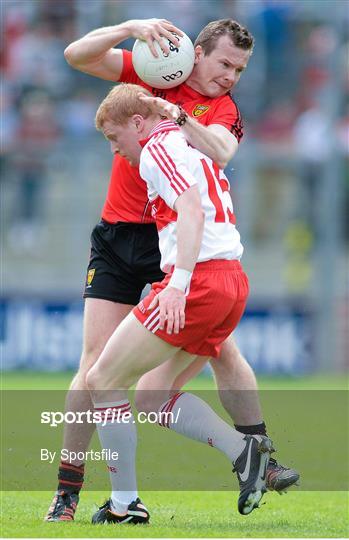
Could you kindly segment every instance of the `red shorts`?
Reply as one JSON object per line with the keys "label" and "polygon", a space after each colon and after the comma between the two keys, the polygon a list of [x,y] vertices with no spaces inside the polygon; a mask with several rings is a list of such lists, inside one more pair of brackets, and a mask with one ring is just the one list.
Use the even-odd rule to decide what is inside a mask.
{"label": "red shorts", "polygon": [[[189,293],[186,299],[185,316],[185,327],[176,334],[166,334],[166,328],[162,330],[158,329],[154,332],[157,336],[174,346],[179,347],[192,354],[215,357],[219,356],[221,345],[226,338],[230,335],[237,325],[244,312],[249,290],[248,279],[239,261],[217,260],[212,260],[205,262],[197,263],[192,276]],[[153,283],[151,291],[132,311],[142,324],[152,331],[151,326],[156,327],[151,321],[155,321],[157,316],[153,316],[154,310],[146,311],[154,297],[166,287],[172,274],[168,273],[162,282]]]}

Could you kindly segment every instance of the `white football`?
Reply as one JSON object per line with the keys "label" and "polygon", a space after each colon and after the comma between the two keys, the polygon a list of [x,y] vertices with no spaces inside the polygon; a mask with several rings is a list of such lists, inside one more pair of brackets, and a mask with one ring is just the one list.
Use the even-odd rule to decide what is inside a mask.
{"label": "white football", "polygon": [[154,45],[159,55],[156,59],[152,54],[146,42],[142,40],[137,39],[133,47],[132,54],[132,59],[134,68],[138,76],[146,83],[152,87],[160,89],[172,88],[177,86],[184,82],[191,73],[194,65],[194,58],[195,56],[193,44],[188,36],[185,34],[181,37],[177,36],[180,42],[180,46],[176,47],[170,40],[166,40],[170,50],[169,54],[165,55],[156,41]]}

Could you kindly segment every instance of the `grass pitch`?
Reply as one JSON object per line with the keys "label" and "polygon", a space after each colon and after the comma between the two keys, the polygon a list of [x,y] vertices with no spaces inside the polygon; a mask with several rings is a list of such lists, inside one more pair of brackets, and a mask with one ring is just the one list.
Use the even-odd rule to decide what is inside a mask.
{"label": "grass pitch", "polygon": [[52,494],[47,492],[7,493],[3,500],[3,525],[2,536],[7,537],[67,538],[74,537],[91,537],[95,538],[122,537],[162,538],[181,537],[222,537],[226,538],[245,537],[345,537],[347,533],[347,495],[342,492],[293,492],[283,496],[272,493],[266,494],[263,500],[266,504],[246,517],[237,514],[237,493],[205,492],[148,492],[140,495],[151,512],[151,524],[144,526],[94,526],[90,524],[91,516],[98,504],[102,504],[105,494],[97,492],[83,492],[74,523],[43,523],[42,519],[47,510]]}
{"label": "grass pitch", "polygon": [[[46,523],[42,521],[51,501],[55,485],[52,492],[1,492],[2,519],[0,532],[2,537],[36,538],[95,538],[120,537],[124,538],[219,537],[225,538],[244,537],[324,537],[339,538],[348,537],[348,493],[331,491],[327,492],[292,490],[282,497],[275,493],[267,493],[263,499],[264,505],[249,516],[240,516],[237,511],[238,492],[158,492],[150,491],[139,494],[151,513],[151,523],[146,526],[94,526],[90,524],[91,516],[98,506],[103,503],[108,494],[100,492],[82,492],[75,522],[71,524],[63,523]],[[3,376],[2,389],[67,389],[72,374],[46,374],[14,373]],[[347,389],[347,379],[325,376],[300,379],[261,379],[260,387],[266,389],[283,389],[287,390],[302,389]],[[213,387],[211,380],[206,378],[199,378],[189,386],[193,389],[209,389]]]}
{"label": "grass pitch", "polygon": [[[57,372],[53,373],[47,372],[15,371],[3,373],[1,379],[1,389],[6,390],[66,390],[69,386],[74,374],[73,372]],[[302,377],[258,377],[259,388],[262,390],[348,390],[349,378],[344,375],[320,375],[322,374]],[[199,390],[210,390],[215,388],[213,380],[208,376],[202,375],[189,382],[186,389]]]}

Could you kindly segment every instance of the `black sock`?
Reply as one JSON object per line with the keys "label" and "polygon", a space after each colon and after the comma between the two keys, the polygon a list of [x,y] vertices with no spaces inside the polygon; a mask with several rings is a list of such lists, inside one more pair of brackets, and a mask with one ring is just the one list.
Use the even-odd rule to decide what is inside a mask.
{"label": "black sock", "polygon": [[267,436],[266,426],[264,422],[264,420],[262,423],[254,425],[238,425],[234,424],[236,430],[247,435],[260,435]]}
{"label": "black sock", "polygon": [[61,461],[59,468],[58,477],[59,484],[58,485],[58,490],[61,491],[62,490],[67,493],[72,493],[79,494],[83,484],[84,478],[84,464],[77,466]]}

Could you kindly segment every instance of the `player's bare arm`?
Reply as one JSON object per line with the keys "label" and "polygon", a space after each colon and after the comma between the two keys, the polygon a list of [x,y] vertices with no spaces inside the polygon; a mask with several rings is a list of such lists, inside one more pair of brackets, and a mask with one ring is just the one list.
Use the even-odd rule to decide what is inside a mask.
{"label": "player's bare arm", "polygon": [[177,223],[177,255],[175,269],[168,286],[156,296],[149,309],[153,309],[158,303],[160,308],[160,328],[163,329],[167,320],[167,325],[166,330],[168,334],[175,333],[179,333],[180,329],[184,328],[185,322],[185,317],[186,287],[190,279],[199,255],[202,238],[204,223],[204,215],[201,204],[201,200],[199,190],[197,186],[193,186],[178,197],[175,204],[175,208],[178,214]]}
{"label": "player's bare arm", "polygon": [[[234,155],[238,148],[238,142],[234,135],[227,130],[224,126],[217,124],[213,124],[206,127],[202,125],[194,119],[187,116],[185,123],[180,127],[188,142],[216,162],[221,169],[225,168]],[[178,106],[167,101],[161,98],[144,96],[146,95],[140,93],[140,98],[151,105],[152,109],[157,113],[170,119],[176,121],[180,115],[181,111]]]}
{"label": "player's bare arm", "polygon": [[188,189],[178,197],[175,203],[175,209],[178,214],[177,223],[177,250],[176,267],[192,272],[197,261],[199,255],[202,237],[204,222],[204,214],[202,208],[201,199],[198,187],[195,185]]}
{"label": "player's bare arm", "polygon": [[65,49],[64,54],[67,61],[74,68],[93,76],[112,81],[118,81],[123,68],[122,51],[114,48],[122,42],[129,38],[141,39],[147,42],[152,53],[155,57],[158,56],[153,42],[157,41],[164,52],[168,52],[168,45],[165,41],[169,39],[176,45],[179,43],[173,32],[181,36],[183,35],[181,31],[169,21],[162,19],[148,19],[146,20],[130,20],[115,26],[105,27],[97,29],[89,33],[80,39],[72,43]]}

